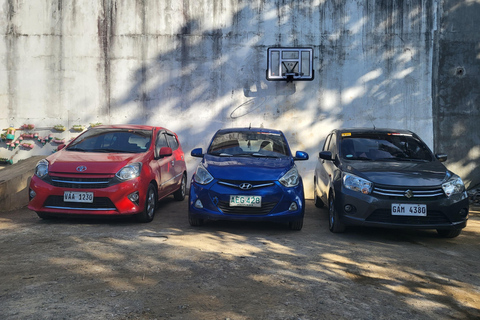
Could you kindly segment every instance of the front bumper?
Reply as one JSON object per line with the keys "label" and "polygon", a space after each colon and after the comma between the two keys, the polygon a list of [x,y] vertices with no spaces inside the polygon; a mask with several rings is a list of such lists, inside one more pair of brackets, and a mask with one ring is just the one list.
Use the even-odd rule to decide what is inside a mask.
{"label": "front bumper", "polygon": [[[142,186],[139,178],[134,179],[103,188],[97,189],[79,189],[59,187],[54,186],[44,181],[36,176],[33,176],[30,183],[30,190],[34,191],[36,195],[29,201],[28,208],[33,211],[40,212],[60,214],[89,215],[134,215],[144,210],[146,188]],[[94,198],[93,203],[86,203],[64,202],[63,200],[65,191],[93,192]],[[135,202],[131,201],[127,196],[137,191],[140,198]]]}
{"label": "front bumper", "polygon": [[[304,192],[302,183],[295,187],[289,188],[283,186],[278,181],[274,181],[272,185],[252,190],[243,190],[219,184],[216,179],[207,185],[201,185],[196,183],[192,178],[189,197],[189,215],[195,218],[207,220],[223,220],[256,221],[291,222],[303,219],[305,207]],[[230,195],[258,195],[262,197],[262,207],[258,208],[246,207],[229,207]],[[204,208],[199,208],[196,204],[198,199]],[[291,209],[292,203],[296,203],[296,210]]]}
{"label": "front bumper", "polygon": [[[434,199],[421,198],[423,199],[407,198],[381,197],[374,195],[367,195],[347,189],[342,186],[340,190],[336,192],[335,207],[342,221],[346,225],[353,225],[392,228],[435,229],[461,229],[465,227],[468,219],[469,205],[469,200],[466,192],[449,197],[438,197]],[[391,211],[392,203],[409,204],[425,204],[427,207],[427,216],[404,216],[392,215]]]}

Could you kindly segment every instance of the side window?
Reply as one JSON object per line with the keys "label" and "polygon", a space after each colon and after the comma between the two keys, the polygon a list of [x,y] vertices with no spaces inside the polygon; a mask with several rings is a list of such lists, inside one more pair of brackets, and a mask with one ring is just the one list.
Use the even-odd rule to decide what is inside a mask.
{"label": "side window", "polygon": [[334,132],[331,136],[331,139],[328,148],[328,152],[329,150],[332,154],[332,159],[335,159],[336,157],[336,135]]}
{"label": "side window", "polygon": [[332,134],[329,134],[325,140],[325,141],[322,151],[326,151],[330,150],[328,148]]}
{"label": "side window", "polygon": [[165,132],[160,132],[157,137],[157,138],[155,146],[155,151],[156,155],[158,155],[162,147],[168,147],[167,140],[166,141],[166,136]]}
{"label": "side window", "polygon": [[178,142],[175,136],[170,134],[168,134],[166,135],[168,143],[172,150],[176,150],[178,147]]}

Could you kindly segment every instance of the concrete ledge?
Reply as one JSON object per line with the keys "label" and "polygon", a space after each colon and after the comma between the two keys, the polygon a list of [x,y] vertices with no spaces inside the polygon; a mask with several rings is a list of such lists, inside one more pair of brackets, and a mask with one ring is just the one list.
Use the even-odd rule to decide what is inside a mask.
{"label": "concrete ledge", "polygon": [[20,161],[12,165],[6,165],[1,168],[0,173],[0,212],[5,212],[21,208],[28,204],[28,188],[30,180],[34,172],[35,166],[40,159],[45,158],[45,156],[36,156]]}

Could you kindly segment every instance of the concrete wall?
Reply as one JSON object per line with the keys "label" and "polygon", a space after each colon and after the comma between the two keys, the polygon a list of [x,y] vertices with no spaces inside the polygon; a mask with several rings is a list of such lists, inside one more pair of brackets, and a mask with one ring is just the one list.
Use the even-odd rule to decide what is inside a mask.
{"label": "concrete wall", "polygon": [[465,1],[447,0],[442,2],[441,15],[439,22],[436,58],[438,68],[435,72],[433,113],[434,117],[434,142],[435,148],[448,153],[449,159],[446,165],[464,178],[467,186],[472,187],[480,185],[480,75],[480,36],[478,24],[480,20],[480,0]]}
{"label": "concrete wall", "polygon": [[[334,127],[365,126],[408,128],[416,132],[433,148],[432,82],[435,34],[439,9],[435,0],[386,1],[382,0],[349,1],[345,0],[288,1],[186,0],[102,0],[0,0],[0,126],[34,124],[41,136],[52,132],[52,126],[62,124],[69,128],[76,124],[103,123],[134,123],[166,126],[179,134],[187,159],[190,176],[198,161],[188,155],[194,147],[206,147],[211,136],[218,128],[251,125],[281,129],[286,133],[293,151],[304,150],[310,154],[311,160],[298,164],[305,181],[307,196],[312,197],[313,171],[325,135]],[[267,48],[272,46],[305,46],[314,48],[315,80],[310,82],[268,82],[265,78]],[[48,154],[56,147],[51,144],[39,145],[32,150],[9,150],[0,143],[0,157],[12,157],[16,160],[35,154]],[[53,134],[69,139],[77,134],[68,131]]]}

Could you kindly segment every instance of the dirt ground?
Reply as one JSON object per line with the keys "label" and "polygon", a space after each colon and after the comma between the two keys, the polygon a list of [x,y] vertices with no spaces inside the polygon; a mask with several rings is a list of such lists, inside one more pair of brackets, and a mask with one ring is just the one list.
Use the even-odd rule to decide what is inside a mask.
{"label": "dirt ground", "polygon": [[221,320],[268,319],[480,319],[480,211],[473,211],[467,227],[458,238],[440,239],[434,231],[409,231],[354,228],[343,234],[333,234],[328,231],[327,210],[315,208],[312,201],[308,201],[303,231],[289,231],[286,225],[224,222],[211,222],[201,227],[190,227],[187,220],[187,203],[167,199],[161,202],[153,223],[141,224],[131,220],[66,219],[43,221],[27,208],[0,214],[0,319],[217,319]]}

